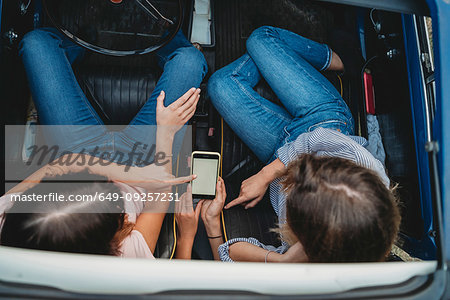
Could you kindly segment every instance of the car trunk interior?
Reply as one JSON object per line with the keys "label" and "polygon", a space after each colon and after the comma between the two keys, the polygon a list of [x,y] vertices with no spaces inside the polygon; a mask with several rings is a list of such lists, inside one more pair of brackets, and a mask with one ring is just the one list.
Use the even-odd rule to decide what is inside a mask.
{"label": "car trunk interior", "polygon": [[[218,1],[211,0],[212,20],[215,30],[215,45],[203,49],[210,70],[202,85],[202,98],[192,122],[194,136],[193,150],[217,151],[223,154],[222,174],[227,186],[227,201],[234,199],[239,193],[241,182],[258,171],[263,165],[222,119],[209,101],[206,85],[209,76],[215,71],[228,64],[245,53],[245,42],[253,30],[264,25],[282,27],[321,43],[327,43],[342,59],[346,68],[344,73],[324,72],[325,76],[332,82],[349,106],[355,120],[357,135],[368,138],[367,111],[364,95],[363,72],[372,75],[375,99],[375,110],[386,158],[385,166],[400,200],[402,215],[401,234],[398,245],[412,256],[424,259],[432,259],[435,255],[410,246],[408,239],[420,240],[425,233],[421,206],[412,117],[401,14],[367,8],[318,1],[290,0],[269,1],[237,0]],[[83,90],[106,124],[127,124],[145,102],[152,91],[161,71],[156,65],[153,54],[141,56],[120,58],[88,53],[83,62],[75,67],[77,78]],[[276,228],[276,217],[267,195],[254,209],[245,210],[242,206],[223,211],[227,239],[238,237],[255,237],[264,244],[277,245],[281,242],[271,229]],[[6,79],[6,73],[2,72],[2,97],[16,100],[1,110],[5,124],[25,124],[27,107],[30,99],[23,68],[18,57],[16,48],[12,47],[2,54],[3,64],[16,71]],[[173,215],[167,215],[155,256],[169,258],[174,246]],[[194,249],[194,257],[200,259],[212,259],[204,229],[201,224]],[[183,31],[190,37],[194,1],[185,0]],[[255,89],[263,96],[275,102],[279,102],[267,84],[262,81]],[[123,92],[135,88],[140,90],[139,96],[134,98]],[[6,157],[5,164],[12,163],[21,157]],[[24,26],[23,31],[32,30],[29,19]],[[17,144],[5,146],[20,148],[21,142],[19,138]],[[46,17],[42,15],[42,25],[48,24]],[[401,260],[395,255],[391,255],[390,260]],[[5,89],[8,83],[11,88]]]}

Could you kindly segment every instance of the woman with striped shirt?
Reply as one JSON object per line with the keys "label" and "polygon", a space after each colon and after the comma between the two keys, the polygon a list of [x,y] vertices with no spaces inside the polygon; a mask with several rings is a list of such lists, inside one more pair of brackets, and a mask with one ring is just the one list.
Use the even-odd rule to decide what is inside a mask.
{"label": "woman with striped shirt", "polygon": [[[223,181],[218,182],[218,195],[209,208],[204,204],[202,215],[212,247],[218,250],[216,257],[226,261],[346,262],[353,261],[381,261],[388,254],[398,232],[400,216],[396,201],[389,188],[390,182],[381,163],[366,150],[367,141],[363,137],[353,136],[354,122],[346,103],[331,84],[320,72],[327,70],[343,70],[344,66],[338,55],[326,45],[317,43],[285,30],[268,26],[264,26],[254,31],[247,41],[247,53],[234,62],[216,72],[209,80],[208,91],[217,110],[236,133],[266,165],[261,171],[243,182],[239,196],[226,205],[226,209],[242,203],[247,209],[255,206],[262,198],[269,186],[272,205],[279,219],[282,246],[278,248],[262,244],[254,238],[246,237],[231,240],[223,244],[220,234],[219,212],[225,201]],[[278,105],[260,96],[253,88],[264,77],[283,105]]]}

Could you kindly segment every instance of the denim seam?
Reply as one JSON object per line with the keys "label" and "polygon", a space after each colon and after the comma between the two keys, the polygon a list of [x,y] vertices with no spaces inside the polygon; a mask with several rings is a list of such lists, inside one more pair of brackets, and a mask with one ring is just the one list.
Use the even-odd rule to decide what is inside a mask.
{"label": "denim seam", "polygon": [[[84,97],[81,97],[84,102],[85,102],[86,106],[90,112],[91,114],[98,123],[97,125],[103,125],[103,123],[97,114],[92,108],[91,105],[82,91],[79,85],[77,80],[72,72],[70,75],[73,77],[73,82],[76,82],[76,86],[75,86],[79,93],[80,94],[84,95]],[[62,50],[62,39],[59,43],[59,46]],[[72,68],[72,67],[68,61],[66,61],[66,62],[71,70]]]}
{"label": "denim seam", "polygon": [[331,93],[329,89],[313,77],[307,72],[305,72],[304,68],[298,64],[298,62],[289,55],[286,52],[283,48],[279,46],[279,45],[275,40],[275,38],[271,36],[267,29],[266,29],[265,33],[272,41],[274,45],[278,47],[279,51],[283,52],[287,58],[288,57],[292,60],[294,64],[304,71],[304,74],[308,77],[314,82],[315,82],[320,86],[334,99],[336,99],[336,97]]}
{"label": "denim seam", "polygon": [[131,148],[135,145],[136,141],[133,142],[131,138],[126,134],[125,134],[122,129],[122,131],[120,131],[121,135],[121,141],[127,145],[127,146]]}
{"label": "denim seam", "polygon": [[237,73],[248,60],[250,58],[248,58],[239,65],[233,72],[231,78],[239,87],[241,90],[243,92],[256,104],[262,109],[268,113],[280,118],[287,122],[291,122],[293,120],[288,119],[281,115],[271,110],[264,106],[256,99],[249,93],[247,91],[243,85],[234,77],[239,74],[237,74]]}

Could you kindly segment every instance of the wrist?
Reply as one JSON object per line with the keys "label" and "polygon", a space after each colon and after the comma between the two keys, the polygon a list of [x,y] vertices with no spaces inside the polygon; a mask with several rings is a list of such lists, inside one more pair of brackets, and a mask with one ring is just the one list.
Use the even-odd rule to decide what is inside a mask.
{"label": "wrist", "polygon": [[157,132],[156,145],[156,153],[164,153],[167,155],[171,155],[172,153],[172,149],[174,138],[175,133],[165,129],[160,130],[159,128]]}
{"label": "wrist", "polygon": [[171,139],[173,140],[175,135],[178,130],[172,126],[166,125],[158,125],[157,130],[157,135],[158,137],[162,137],[166,139]]}
{"label": "wrist", "polygon": [[215,218],[217,219],[209,220],[203,220],[204,222],[206,231],[208,236],[217,236],[222,235],[220,220],[219,218]]}
{"label": "wrist", "polygon": [[271,163],[262,168],[260,172],[262,176],[266,183],[270,183],[271,182],[277,178],[281,177],[284,174],[285,170],[285,166],[278,158]]}
{"label": "wrist", "polygon": [[193,246],[194,240],[190,238],[186,238],[180,236],[176,244],[176,253],[175,257],[178,259],[191,259],[192,248]]}
{"label": "wrist", "polygon": [[193,244],[195,237],[195,235],[184,235],[181,234],[177,235],[179,245],[180,244],[186,245]]}
{"label": "wrist", "polygon": [[263,181],[266,185],[270,184],[274,179],[276,179],[275,175],[272,169],[271,169],[268,164],[267,166],[263,167],[260,172],[259,172]]}

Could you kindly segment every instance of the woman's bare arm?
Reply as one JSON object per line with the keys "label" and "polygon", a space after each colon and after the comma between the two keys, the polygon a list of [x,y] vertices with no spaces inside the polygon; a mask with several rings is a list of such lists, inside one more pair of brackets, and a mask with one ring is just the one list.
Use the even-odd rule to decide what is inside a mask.
{"label": "woman's bare arm", "polygon": [[[163,102],[165,95],[163,91],[157,99],[157,124],[156,153],[163,153],[167,156],[167,161],[163,166],[165,173],[172,174],[172,148],[175,134],[192,116],[195,112],[195,108],[199,99],[200,89],[191,89],[176,101],[167,107],[164,106]],[[155,213],[155,206],[149,210],[154,212],[141,213],[138,218],[135,225],[135,229],[141,232],[153,254],[166,213],[169,202],[164,203],[160,202],[152,205],[158,205]],[[171,192],[171,186],[166,189],[159,192],[167,194]],[[193,179],[189,176],[189,181]]]}
{"label": "woman's bare arm", "polygon": [[238,242],[229,246],[229,252],[230,258],[234,261],[261,262],[266,262],[291,263],[295,263],[308,262],[308,258],[301,243],[298,242],[291,246],[285,253],[281,254],[271,251],[262,248],[252,244],[245,242]]}
{"label": "woman's bare arm", "polygon": [[264,262],[267,254],[267,262],[281,262],[282,258],[282,255],[274,252],[269,252],[267,250],[246,242],[239,242],[232,244],[229,248],[229,254],[230,258],[234,261],[259,262]]}
{"label": "woman's bare arm", "polygon": [[[140,214],[136,221],[135,227],[134,229],[139,231],[143,236],[149,247],[152,253],[154,252],[156,245],[167,210],[170,203],[168,202],[146,202],[148,204],[143,213]],[[156,152],[161,151],[165,153],[172,153],[172,147],[174,135],[161,132],[159,128],[157,131]],[[172,164],[172,156],[168,157],[169,162],[163,166],[167,172],[171,172]],[[159,192],[163,195],[171,192],[171,191],[170,187]],[[144,212],[147,208],[150,212]],[[148,205],[153,205],[153,207],[148,207]]]}

